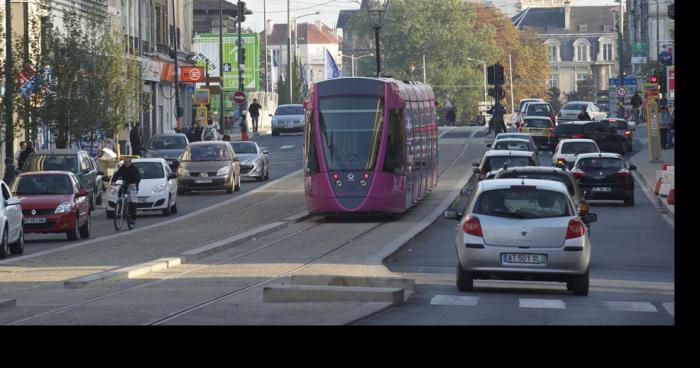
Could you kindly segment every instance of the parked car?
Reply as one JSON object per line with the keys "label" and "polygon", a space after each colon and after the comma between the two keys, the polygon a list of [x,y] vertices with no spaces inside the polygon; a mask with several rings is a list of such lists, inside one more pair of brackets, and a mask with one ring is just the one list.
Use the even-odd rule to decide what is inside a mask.
{"label": "parked car", "polygon": [[22,201],[23,223],[23,233],[66,233],[69,240],[77,240],[79,236],[83,238],[90,238],[90,220],[91,210],[89,200],[89,192],[81,187],[79,179],[75,174],[64,171],[24,172],[13,181],[12,192]]}
{"label": "parked car", "polygon": [[268,115],[272,117],[272,135],[278,137],[280,133],[299,132],[303,132],[305,117],[305,111],[303,105],[299,104],[279,105],[274,115]]}
{"label": "parked car", "polygon": [[601,121],[603,123],[607,122],[609,126],[616,130],[617,135],[624,138],[625,152],[631,152],[633,148],[633,133],[635,130],[635,126],[634,126],[626,120],[621,118],[608,118]]}
{"label": "parked car", "polygon": [[535,143],[536,147],[548,146],[548,139],[549,135],[555,128],[553,121],[548,117],[532,116],[528,116],[523,119],[522,125],[519,129],[519,132],[529,135]]}
{"label": "parked car", "polygon": [[250,141],[232,141],[230,143],[236,153],[241,161],[240,165],[241,175],[242,178],[254,178],[259,181],[265,180],[269,179],[269,165],[270,167],[268,152],[267,150],[262,150],[256,142]]}
{"label": "parked car", "polygon": [[[136,205],[137,211],[161,211],[164,216],[177,213],[177,174],[171,171],[170,167],[164,159],[160,158],[150,158],[146,159],[132,159],[132,165],[136,167],[141,173],[141,179],[138,189],[138,201]],[[112,178],[107,198],[106,215],[108,219],[113,218],[116,204],[118,197],[118,187],[115,183],[114,178]]]}
{"label": "parked car", "polygon": [[24,234],[22,226],[23,217],[20,199],[14,196],[5,182],[0,179],[0,189],[2,192],[3,199],[0,203],[0,223],[2,226],[0,229],[0,234],[2,237],[2,243],[0,243],[0,259],[5,258],[11,255],[16,255],[24,253]]}
{"label": "parked car", "polygon": [[530,140],[517,138],[504,138],[496,141],[492,144],[488,144],[492,150],[500,150],[523,151],[536,152],[536,148]]}
{"label": "parked car", "polygon": [[96,164],[86,151],[71,149],[54,149],[33,153],[27,158],[22,169],[22,173],[29,172],[56,171],[66,171],[75,174],[79,180],[80,186],[86,190],[88,194],[88,199],[91,209],[97,204],[102,204],[102,187],[100,178],[104,173],[99,171]]}
{"label": "parked car", "polygon": [[558,112],[556,119],[556,123],[559,124],[563,122],[575,121],[580,120],[578,117],[584,107],[593,121],[598,121],[607,117],[607,112],[600,110],[593,102],[587,101],[570,101]]}
{"label": "parked car", "polygon": [[623,200],[626,205],[630,206],[634,206],[634,179],[632,178],[631,171],[636,170],[636,166],[626,164],[621,155],[613,153],[592,153],[579,155],[571,172],[577,179],[581,187],[586,191],[588,199],[599,200]]}
{"label": "parked car", "polygon": [[173,133],[167,134],[160,134],[153,136],[143,151],[143,158],[162,158],[166,160],[172,171],[176,171],[179,163],[179,160],[185,148],[190,142],[185,134]]}
{"label": "parked car", "polygon": [[589,272],[591,248],[590,236],[581,217],[585,217],[590,224],[598,219],[592,212],[585,215],[579,214],[563,183],[547,180],[525,179],[502,179],[479,182],[463,215],[455,211],[446,211],[444,217],[461,221],[455,232],[455,245],[457,252],[457,286],[460,291],[473,291],[475,279],[528,280],[566,282],[567,288],[575,295],[586,296],[589,291]]}
{"label": "parked car", "polygon": [[192,142],[184,150],[178,171],[178,194],[186,194],[192,191],[213,190],[225,190],[229,193],[240,190],[240,161],[229,142],[220,141]]}
{"label": "parked car", "polygon": [[478,180],[483,180],[495,176],[496,171],[504,167],[523,166],[539,166],[539,161],[535,153],[527,151],[515,151],[491,150],[486,152],[482,158],[481,162],[473,162],[474,167],[473,172],[478,175]]}
{"label": "parked car", "polygon": [[564,139],[566,140],[561,140],[555,148],[552,157],[552,165],[558,167],[565,167],[571,170],[576,160],[576,156],[583,153],[596,153],[601,152],[596,142],[590,139]]}

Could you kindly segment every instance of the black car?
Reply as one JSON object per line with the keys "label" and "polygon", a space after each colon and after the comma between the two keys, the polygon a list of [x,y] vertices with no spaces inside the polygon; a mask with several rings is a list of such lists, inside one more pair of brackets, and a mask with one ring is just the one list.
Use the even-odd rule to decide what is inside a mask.
{"label": "black car", "polygon": [[560,140],[565,139],[579,138],[584,139],[591,139],[596,142],[599,148],[602,152],[612,152],[624,155],[627,143],[627,139],[619,135],[616,128],[612,126],[607,122],[591,121],[574,121],[576,122],[561,123],[551,132],[548,138],[549,146],[553,151]]}
{"label": "black car", "polygon": [[91,208],[96,204],[101,204],[102,200],[102,187],[101,182],[98,182],[98,176],[102,176],[105,174],[99,171],[96,164],[86,151],[74,149],[55,149],[38,152],[35,152],[30,155],[25,162],[22,168],[22,173],[30,172],[53,171],[65,171],[70,172],[76,175],[80,182],[81,188],[87,190]]}
{"label": "black car", "polygon": [[634,206],[634,180],[630,172],[636,170],[636,166],[626,164],[621,155],[612,153],[588,153],[579,155],[572,171],[572,173],[576,178],[581,188],[586,194],[586,198],[594,200],[623,200],[626,205],[630,206]]}
{"label": "black car", "polygon": [[635,129],[629,125],[626,119],[612,117],[601,120],[602,123],[606,123],[612,127],[616,130],[617,134],[625,139],[625,148],[626,152],[631,152],[633,147],[633,132]]}

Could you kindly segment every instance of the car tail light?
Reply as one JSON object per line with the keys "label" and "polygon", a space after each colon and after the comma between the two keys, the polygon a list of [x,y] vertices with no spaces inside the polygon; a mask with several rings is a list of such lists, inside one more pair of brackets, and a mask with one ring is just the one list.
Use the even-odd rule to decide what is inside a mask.
{"label": "car tail light", "polygon": [[552,133],[549,134],[548,138],[557,138],[557,135],[552,132]]}
{"label": "car tail light", "polygon": [[556,119],[556,118],[554,114],[550,115],[550,117],[553,123]]}
{"label": "car tail light", "polygon": [[522,132],[523,127],[519,127],[518,130],[518,132]]}
{"label": "car tail light", "polygon": [[577,134],[576,134],[572,137],[575,138],[586,138],[586,135],[584,134],[579,133]]}
{"label": "car tail light", "polygon": [[632,133],[632,131],[630,130],[626,130],[624,133],[625,136],[630,136]]}
{"label": "car tail light", "polygon": [[630,176],[630,171],[626,169],[622,169],[615,173],[615,176],[619,176],[628,177]]}
{"label": "car tail light", "polygon": [[[577,219],[571,219],[568,224],[566,236],[566,239],[574,239],[583,236],[585,232],[584,224],[583,224]],[[466,228],[466,223],[465,226]]]}
{"label": "car tail light", "polygon": [[465,233],[483,238],[483,234],[479,219],[471,215],[468,215],[464,224],[463,229]]}
{"label": "car tail light", "polygon": [[583,171],[579,169],[575,169],[570,172],[577,178],[581,178],[586,176],[586,173]]}

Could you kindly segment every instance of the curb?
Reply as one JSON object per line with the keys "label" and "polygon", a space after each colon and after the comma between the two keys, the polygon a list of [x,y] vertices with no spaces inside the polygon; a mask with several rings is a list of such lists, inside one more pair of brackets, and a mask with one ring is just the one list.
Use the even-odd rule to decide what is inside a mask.
{"label": "curb", "polygon": [[12,308],[16,306],[16,299],[0,299],[0,309],[8,308]]}
{"label": "curb", "polygon": [[288,226],[288,223],[284,222],[274,222],[263,226],[258,227],[235,236],[220,240],[210,244],[181,253],[180,256],[184,264],[227,249],[241,243],[246,241],[255,236],[260,236],[265,235]]}
{"label": "curb", "polygon": [[[651,192],[651,197],[655,199],[658,207],[662,208],[671,219],[675,221],[674,212],[675,208],[672,210],[669,206],[666,201],[663,200],[662,197],[653,194],[653,189],[647,181],[644,175],[640,174],[636,172],[632,172],[634,178],[643,186],[645,190]],[[633,157],[629,160],[631,164],[637,165],[633,162],[634,157]]]}
{"label": "curb", "polygon": [[290,284],[297,285],[337,286],[350,287],[368,287],[391,288],[400,288],[406,290],[415,290],[415,280],[411,279],[394,277],[375,277],[353,276],[327,275],[291,275]]}

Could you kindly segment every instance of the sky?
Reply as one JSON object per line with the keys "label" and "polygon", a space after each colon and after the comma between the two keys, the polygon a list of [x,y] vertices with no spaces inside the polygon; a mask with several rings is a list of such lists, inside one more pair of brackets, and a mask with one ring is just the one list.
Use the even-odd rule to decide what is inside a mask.
{"label": "sky", "polygon": [[[333,28],[336,24],[339,11],[343,9],[359,9],[360,5],[360,0],[247,0],[246,3],[247,8],[253,11],[252,15],[247,16],[246,25],[259,33],[264,28],[263,14],[264,4],[267,8],[267,18],[276,24],[287,24],[287,2],[290,1],[291,14],[291,18],[321,11],[319,15],[311,15],[302,17],[297,23],[312,23],[317,20],[321,20],[325,24]],[[576,6],[614,5],[617,2],[610,0],[576,0]],[[494,5],[504,4],[511,4],[517,2],[514,0],[493,0]],[[235,1],[229,1],[228,2],[235,3]]]}

